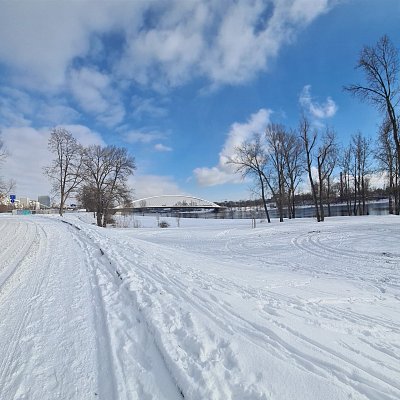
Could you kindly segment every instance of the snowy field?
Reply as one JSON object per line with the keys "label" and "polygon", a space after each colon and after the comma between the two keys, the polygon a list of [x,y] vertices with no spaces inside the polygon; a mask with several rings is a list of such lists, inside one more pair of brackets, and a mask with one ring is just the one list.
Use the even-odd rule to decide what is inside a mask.
{"label": "snowy field", "polygon": [[400,399],[400,218],[394,216],[333,218],[319,224],[311,219],[257,224],[256,229],[251,229],[251,221],[183,219],[169,219],[170,228],[158,229],[155,218],[137,218],[136,229],[96,228],[89,214],[67,214],[63,220],[53,216],[0,216],[0,399],[82,399],[123,400],[127,399],[260,400]]}

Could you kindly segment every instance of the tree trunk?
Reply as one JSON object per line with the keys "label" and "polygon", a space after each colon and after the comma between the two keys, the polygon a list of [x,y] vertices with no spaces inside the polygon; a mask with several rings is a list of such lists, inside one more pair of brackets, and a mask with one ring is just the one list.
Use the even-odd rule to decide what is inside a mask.
{"label": "tree trunk", "polygon": [[319,188],[319,193],[318,200],[319,198],[320,217],[320,221],[322,222],[324,221],[324,217],[323,198],[323,187],[322,170],[322,166],[318,158],[318,168]]}
{"label": "tree trunk", "polygon": [[347,181],[347,194],[348,198],[349,216],[353,215],[352,214],[352,201],[351,197],[350,180],[350,173],[348,170]]}
{"label": "tree trunk", "polygon": [[[312,178],[311,167],[310,165],[308,168],[308,174],[311,187],[312,191],[313,198],[316,214],[317,221],[319,222],[321,221],[320,216],[318,204],[316,189]],[[308,159],[308,154],[307,157]]]}
{"label": "tree trunk", "polygon": [[327,204],[328,212],[328,216],[331,217],[331,212],[330,195],[330,178],[328,175],[327,182]]}
{"label": "tree trunk", "polygon": [[59,211],[59,215],[62,217],[63,216],[64,204],[63,200],[61,200],[60,203]]}
{"label": "tree trunk", "polygon": [[344,173],[340,172],[340,202],[344,201],[343,200],[344,195],[343,182],[343,174]]}
{"label": "tree trunk", "polygon": [[366,190],[365,183],[364,172],[363,174],[361,183],[362,193],[362,211],[363,215],[365,215],[367,214],[366,207]]}
{"label": "tree trunk", "polygon": [[269,213],[266,202],[265,193],[264,182],[261,174],[259,174],[259,178],[261,187],[261,193],[262,197],[263,205],[266,215],[266,217],[269,224],[271,222],[270,219]]}
{"label": "tree trunk", "polygon": [[353,212],[356,217],[357,214],[357,181],[356,168],[354,171],[354,199]]}
{"label": "tree trunk", "polygon": [[394,191],[395,201],[395,214],[398,215],[400,214],[400,189],[399,178],[400,164],[400,160],[398,159],[397,159],[395,175],[394,183],[395,185]]}
{"label": "tree trunk", "polygon": [[279,205],[278,203],[279,209],[279,214],[280,222],[282,222],[284,221],[283,216],[283,200],[284,196],[283,191],[283,184],[282,179],[283,178],[279,177]]}
{"label": "tree trunk", "polygon": [[103,224],[101,223],[103,222],[102,219],[102,213],[100,209],[97,209],[96,213],[97,225],[97,226],[102,227]]}

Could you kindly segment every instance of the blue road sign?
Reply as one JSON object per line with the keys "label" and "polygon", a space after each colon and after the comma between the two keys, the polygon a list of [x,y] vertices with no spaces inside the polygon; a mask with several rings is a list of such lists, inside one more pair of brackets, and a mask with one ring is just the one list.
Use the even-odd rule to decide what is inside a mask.
{"label": "blue road sign", "polygon": [[11,203],[14,203],[16,198],[16,195],[10,195],[10,199]]}

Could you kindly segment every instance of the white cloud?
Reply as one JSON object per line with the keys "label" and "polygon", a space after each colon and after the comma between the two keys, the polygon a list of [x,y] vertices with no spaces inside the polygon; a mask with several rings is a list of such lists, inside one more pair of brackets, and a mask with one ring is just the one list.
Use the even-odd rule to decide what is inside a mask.
{"label": "white cloud", "polygon": [[2,87],[0,90],[0,117],[4,126],[29,126],[31,122],[29,118],[34,112],[34,103],[28,94],[20,90],[9,87]]}
{"label": "white cloud", "polygon": [[328,96],[324,103],[319,103],[315,101],[311,95],[311,85],[305,85],[299,97],[299,102],[302,107],[313,117],[317,119],[323,119],[333,117],[336,113],[338,108],[335,102]]}
{"label": "white cloud", "polygon": [[82,68],[79,70],[72,70],[70,76],[70,89],[82,108],[84,110],[95,115],[99,121],[103,122],[108,126],[114,126],[120,123],[123,119],[125,115],[125,110],[118,93],[112,86],[112,82],[109,76],[94,69]]}
{"label": "white cloud", "polygon": [[170,147],[164,145],[160,143],[156,143],[158,144],[155,144],[154,149],[159,152],[171,152],[173,149]]}
{"label": "white cloud", "polygon": [[257,72],[265,69],[270,58],[276,55],[280,45],[281,37],[277,35],[273,37],[270,36],[271,25],[266,21],[262,21],[263,28],[258,31],[254,29],[260,18],[262,18],[263,12],[272,5],[258,1],[252,2],[244,2],[232,3],[225,11],[214,42],[209,44],[210,56],[204,59],[203,68],[206,74],[216,83],[240,83],[248,80]]}
{"label": "white cloud", "polygon": [[170,7],[159,9],[159,13],[154,15],[154,27],[131,33],[127,41],[128,45],[119,65],[119,72],[142,85],[149,85],[157,89],[181,85],[185,83],[194,76],[204,76],[214,85],[227,84],[239,84],[253,78],[256,73],[266,70],[271,60],[275,58],[282,46],[292,41],[298,32],[320,15],[328,11],[334,1],[322,0],[254,0],[241,2],[221,1],[199,2],[170,2]]}
{"label": "white cloud", "polygon": [[250,138],[255,133],[262,133],[265,129],[269,122],[269,118],[272,111],[265,109],[260,109],[259,111],[251,115],[246,123],[241,123],[235,122],[231,127],[223,148],[219,154],[219,160],[218,165],[211,168],[205,167],[197,168],[193,171],[198,183],[203,186],[210,186],[227,183],[236,183],[241,182],[241,177],[235,173],[233,165],[227,164],[227,161],[235,154],[235,148]]}
{"label": "white cloud", "polygon": [[138,31],[132,31],[127,36],[127,45],[119,63],[118,69],[122,76],[132,79],[141,85],[150,86],[159,90],[185,83],[192,77],[198,74],[198,65],[204,55],[205,47],[204,29],[212,18],[208,5],[200,2],[193,2],[171,1],[166,8],[164,3],[153,3],[154,7],[151,7],[153,20],[151,26],[144,26]]}
{"label": "white cloud", "polygon": [[290,21],[294,24],[301,26],[307,25],[320,15],[327,13],[335,4],[342,0],[281,0],[283,1],[277,0],[275,1],[277,8],[280,8],[276,13],[278,20],[281,14],[283,14]]}
{"label": "white cloud", "polygon": [[77,140],[80,144],[86,147],[92,145],[96,145],[105,146],[106,144],[100,134],[92,130],[85,126],[81,125],[59,125],[63,128],[70,132]]}
{"label": "white cloud", "polygon": [[139,25],[142,17],[142,11],[143,5],[138,2],[131,2],[128,8],[126,2],[113,2],[101,1],[95,2],[82,0],[78,2],[62,1],[32,2],[28,1],[14,2],[0,2],[0,60],[12,68],[15,73],[14,78],[19,80],[22,85],[44,90],[62,89],[65,83],[66,71],[76,57],[83,57],[89,52],[92,35],[108,32],[121,27],[126,29]]}
{"label": "white cloud", "polygon": [[142,31],[137,35],[129,37],[128,46],[119,66],[120,72],[143,85],[149,85],[157,89],[181,85],[194,76],[205,76],[214,85],[227,84],[239,84],[253,78],[256,73],[266,70],[271,59],[275,58],[282,46],[292,41],[298,32],[320,15],[328,11],[335,1],[321,0],[272,0],[268,1],[254,0],[245,2],[218,1],[202,2],[172,2],[169,8],[160,12],[155,18],[157,28]]}
{"label": "white cloud", "polygon": [[195,175],[197,182],[202,186],[212,186],[219,185],[227,183],[239,183],[243,181],[240,176],[234,173],[233,169],[228,165],[218,166],[209,168],[205,167],[197,168],[193,171]]}
{"label": "white cloud", "polygon": [[271,58],[275,57],[281,46],[293,40],[297,33],[316,18],[330,9],[335,0],[254,0],[235,2],[224,0],[183,2],[179,1],[126,2],[82,1],[76,2],[59,1],[55,2],[1,2],[0,9],[0,60],[16,72],[24,85],[41,89],[62,89],[66,82],[66,72],[77,57],[96,56],[105,56],[106,49],[101,42],[102,35],[117,32],[125,38],[126,44],[124,54],[109,61],[125,76],[145,85],[159,84],[170,86],[180,85],[195,75],[204,75],[214,83],[238,83],[251,79],[254,74],[266,68]]}
{"label": "white cloud", "polygon": [[122,136],[124,141],[128,143],[146,143],[144,144],[150,143],[156,140],[164,138],[165,134],[162,133],[157,131],[150,131],[134,130],[130,130],[132,131],[125,132]]}
{"label": "white cloud", "polygon": [[42,98],[36,98],[25,91],[5,86],[0,89],[0,118],[2,126],[31,126],[33,120],[43,125],[51,125],[74,122],[80,118],[80,114],[74,109],[64,103],[64,101],[56,97]]}
{"label": "white cloud", "polygon": [[135,175],[129,179],[129,184],[134,190],[134,194],[136,199],[144,198],[152,196],[178,194],[187,194],[183,191],[182,191],[172,177],[168,176],[144,175]]}
{"label": "white cloud", "polygon": [[39,121],[45,124],[52,124],[50,125],[59,124],[72,123],[77,121],[80,117],[80,113],[74,109],[66,105],[60,104],[51,104],[51,100],[49,103],[42,102],[38,108],[37,117]]}

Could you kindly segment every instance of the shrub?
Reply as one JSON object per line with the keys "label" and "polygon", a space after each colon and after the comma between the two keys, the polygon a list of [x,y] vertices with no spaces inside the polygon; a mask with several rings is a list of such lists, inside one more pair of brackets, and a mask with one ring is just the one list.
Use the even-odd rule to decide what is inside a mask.
{"label": "shrub", "polygon": [[166,221],[160,221],[159,226],[161,228],[167,228],[171,225]]}

